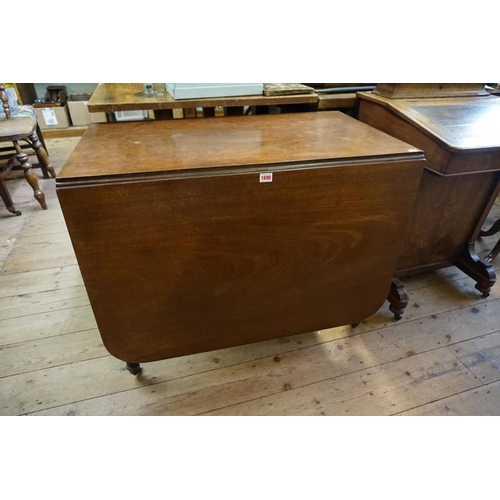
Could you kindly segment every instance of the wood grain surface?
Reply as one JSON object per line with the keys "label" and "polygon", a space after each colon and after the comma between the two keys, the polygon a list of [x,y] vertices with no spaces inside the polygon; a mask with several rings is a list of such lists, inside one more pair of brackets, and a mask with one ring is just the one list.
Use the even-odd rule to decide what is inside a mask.
{"label": "wood grain surface", "polygon": [[489,201],[495,198],[500,179],[500,172],[490,172],[465,176],[439,176],[425,168],[423,175],[408,234],[398,266],[401,275],[411,269],[424,267],[431,263],[447,263],[459,258],[470,241],[474,241],[488,211],[484,212]]}
{"label": "wood grain surface", "polygon": [[311,93],[315,93],[315,89],[300,83],[264,83],[263,94],[266,96],[285,95],[306,94]]}
{"label": "wood grain surface", "polygon": [[378,83],[373,93],[385,97],[396,99],[454,97],[487,95],[484,83],[392,83]]}
{"label": "wood grain surface", "polygon": [[412,161],[274,172],[273,183],[261,184],[257,173],[59,189],[58,194],[86,286],[105,346],[118,359],[139,362],[174,357],[356,322],[373,314],[385,300],[400,252],[421,174],[422,161]]}
{"label": "wood grain surface", "polygon": [[339,109],[347,109],[356,108],[358,104],[358,99],[356,93],[347,93],[343,94],[324,94],[318,96],[318,110]]}
{"label": "wood grain surface", "polygon": [[152,98],[139,98],[134,95],[143,90],[143,84],[133,83],[102,83],[97,86],[88,102],[88,108],[90,112],[110,112],[142,109],[149,110],[165,110],[179,108],[210,107],[256,106],[260,105],[264,106],[284,104],[299,104],[316,103],[318,99],[316,93],[295,95],[267,96],[246,96],[211,98],[188,99],[176,100],[165,91],[163,96]]}
{"label": "wood grain surface", "polygon": [[101,179],[119,176],[123,179],[126,174],[178,173],[182,171],[228,167],[260,167],[306,162],[332,160],[373,159],[397,155],[407,155],[410,149],[415,157],[422,153],[413,147],[389,136],[337,111],[328,112],[257,116],[250,120],[246,117],[229,117],[223,120],[188,120],[91,124],[73,153],[58,175],[57,184],[73,183],[78,179]]}
{"label": "wood grain surface", "polygon": [[[130,362],[151,361],[232,346],[360,321],[375,312],[386,298],[405,235],[423,168],[422,152],[338,112],[284,116],[264,116],[250,122],[244,118],[183,122],[179,127],[163,122],[91,126],[58,177],[58,194],[71,238],[105,346],[115,357]],[[262,171],[273,175],[272,182],[260,183]]]}
{"label": "wood grain surface", "polygon": [[[500,190],[500,128],[497,123],[500,118],[500,100],[495,96],[403,99],[390,99],[371,93],[360,93],[359,116],[360,120],[422,149],[426,157],[426,167],[415,206],[408,239],[403,251],[397,273],[398,277],[447,266],[456,265],[477,281],[476,289],[487,296],[496,278],[489,262],[478,260],[474,247],[480,230]],[[390,298],[396,317],[400,315],[406,301],[403,287],[400,293],[393,287]]]}
{"label": "wood grain surface", "polygon": [[[409,112],[414,107],[421,106],[432,107],[435,116],[443,116],[440,123],[456,124],[469,123],[468,128],[473,127],[475,118],[481,123],[486,114],[485,105],[499,111],[500,99],[493,97],[407,100],[401,99],[387,99],[367,93],[360,93],[359,117],[364,122],[424,149],[427,167],[423,176],[411,224],[408,240],[403,251],[398,269],[403,272],[413,269],[421,269],[428,265],[446,265],[461,255],[470,241],[474,241],[498,193],[500,176],[500,135],[496,147],[487,142],[485,148],[469,149],[451,148],[440,134],[441,128],[429,119],[424,128],[422,120]],[[481,113],[467,116],[467,105],[481,101]],[[459,110],[461,105],[466,107],[454,114],[462,119],[456,122],[448,113],[450,102]],[[496,127],[493,133],[497,134],[500,128]],[[444,109],[440,115],[438,109]]]}
{"label": "wood grain surface", "polygon": [[[489,153],[496,156],[486,156],[481,160],[477,161],[476,170],[486,170],[494,168],[500,153],[500,98],[495,96],[423,99],[391,99],[378,96],[373,93],[358,93],[361,99],[360,112],[366,116],[375,111],[375,106],[368,107],[367,102],[371,102],[389,110],[395,117],[391,119],[395,124],[387,123],[390,127],[395,129],[393,136],[399,137],[403,136],[410,140],[406,133],[398,132],[398,124],[402,121],[409,123],[416,131],[411,135],[415,136],[419,131],[427,136],[433,141],[439,144],[441,148],[450,153],[460,153],[469,151],[474,154],[480,153]],[[470,170],[465,168],[457,169],[450,165],[442,164],[439,169],[443,173],[452,173]],[[374,116],[373,120],[381,119]],[[384,118],[389,123],[389,117]],[[361,107],[368,111],[362,111]]]}

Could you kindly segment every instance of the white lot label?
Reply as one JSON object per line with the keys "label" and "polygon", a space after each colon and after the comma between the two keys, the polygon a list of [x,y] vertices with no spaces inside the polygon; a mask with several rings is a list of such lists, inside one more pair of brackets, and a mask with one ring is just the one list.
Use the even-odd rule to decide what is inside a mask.
{"label": "white lot label", "polygon": [[273,173],[260,173],[260,180],[259,180],[261,183],[266,182],[272,182],[273,180]]}
{"label": "white lot label", "polygon": [[57,125],[58,123],[56,116],[55,111],[49,108],[45,108],[41,110],[43,111],[42,112],[46,125]]}

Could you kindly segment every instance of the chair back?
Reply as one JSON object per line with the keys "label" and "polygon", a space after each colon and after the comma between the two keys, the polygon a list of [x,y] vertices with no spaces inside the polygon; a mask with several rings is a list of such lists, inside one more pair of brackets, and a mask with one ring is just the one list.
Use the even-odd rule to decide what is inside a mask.
{"label": "chair back", "polygon": [[10,118],[11,116],[10,108],[7,94],[5,90],[5,87],[2,82],[2,84],[0,84],[0,98],[2,103],[2,107],[5,114],[6,118]]}

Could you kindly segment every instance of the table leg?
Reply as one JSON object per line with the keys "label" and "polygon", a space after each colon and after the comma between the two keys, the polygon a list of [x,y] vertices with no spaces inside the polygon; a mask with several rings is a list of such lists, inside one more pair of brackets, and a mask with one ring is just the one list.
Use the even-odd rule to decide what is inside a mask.
{"label": "table leg", "polygon": [[475,288],[482,293],[483,297],[488,297],[492,286],[496,283],[496,274],[492,267],[491,262],[498,252],[498,242],[494,249],[486,259],[480,259],[475,250],[475,242],[471,242],[468,247],[463,256],[454,263],[461,270],[477,282]]}
{"label": "table leg", "polygon": [[196,112],[196,108],[184,108],[183,110],[184,118],[195,118],[197,117]]}
{"label": "table leg", "polygon": [[128,363],[127,361],[126,366],[126,368],[131,374],[136,375],[140,373],[141,369],[140,364],[138,363]]}
{"label": "table leg", "polygon": [[479,236],[481,237],[486,236],[490,236],[500,232],[500,219],[498,219],[492,226],[489,230],[484,230],[480,231]]}
{"label": "table leg", "polygon": [[215,107],[203,107],[203,116],[204,118],[211,117],[215,117]]}
{"label": "table leg", "polygon": [[165,110],[154,110],[154,115],[156,120],[168,120],[173,119],[173,112],[170,108]]}
{"label": "table leg", "polygon": [[269,114],[269,106],[255,106],[255,114],[259,115],[262,114]]}
{"label": "table leg", "polygon": [[490,253],[485,259],[486,262],[493,262],[493,260],[495,260],[500,252],[500,239],[499,239],[493,249]]}
{"label": "table leg", "polygon": [[393,278],[391,285],[390,291],[387,299],[390,303],[389,309],[393,313],[396,320],[400,320],[409,302],[408,295],[405,289],[403,282],[397,278]]}
{"label": "table leg", "polygon": [[244,108],[241,106],[233,106],[229,107],[224,108],[224,116],[242,116],[243,114]]}

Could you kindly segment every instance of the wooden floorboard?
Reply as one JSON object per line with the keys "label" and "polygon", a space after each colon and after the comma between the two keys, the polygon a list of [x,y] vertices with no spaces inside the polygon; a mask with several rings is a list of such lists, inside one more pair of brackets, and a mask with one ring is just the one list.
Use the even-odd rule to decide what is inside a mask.
{"label": "wooden floorboard", "polygon": [[490,384],[485,385],[432,402],[401,413],[400,415],[407,416],[496,416],[500,415],[500,382],[495,382]]}
{"label": "wooden floorboard", "polygon": [[[53,179],[42,179],[38,169],[39,184],[45,193],[49,209],[42,211],[20,172],[13,172],[7,182],[16,206],[23,213],[19,218],[0,210],[0,415],[500,415],[500,285],[495,285],[489,298],[480,297],[471,279],[454,267],[407,278],[405,282],[411,300],[402,321],[395,321],[386,304],[373,316],[354,328],[347,326],[228,349],[146,364],[141,375],[134,377],[126,372],[122,362],[109,355],[102,343],[57,199]],[[78,141],[79,137],[46,139],[52,162],[58,172]],[[496,242],[495,236],[479,241],[479,250],[484,256]],[[485,225],[489,227],[500,215],[500,205],[497,201]],[[494,262],[495,269],[500,269],[500,262]]]}
{"label": "wooden floorboard", "polygon": [[54,336],[43,339],[23,342],[0,347],[0,377],[20,374],[68,364],[108,355],[103,346],[97,329]]}
{"label": "wooden floorboard", "polygon": [[445,347],[402,360],[377,366],[294,389],[286,392],[220,409],[210,413],[214,415],[387,415],[426,403],[430,400],[441,398],[482,385]]}
{"label": "wooden floorboard", "polygon": [[91,310],[90,306],[82,306],[69,309],[64,309],[40,313],[32,315],[0,320],[0,346],[5,346],[11,344],[71,333],[96,328],[96,322]]}
{"label": "wooden floorboard", "polygon": [[500,380],[500,332],[496,332],[491,334],[478,337],[462,342],[452,348],[452,351],[469,370],[479,379],[486,384]]}
{"label": "wooden floorboard", "polygon": [[45,312],[76,307],[89,304],[88,296],[84,285],[76,286],[26,294],[22,294],[4,298],[0,302],[0,321],[6,319],[37,314]]}
{"label": "wooden floorboard", "polygon": [[[267,342],[265,350],[258,344],[219,351],[212,360],[210,353],[145,365],[139,382],[155,384],[154,393],[138,384],[136,390],[111,394],[93,400],[83,401],[52,409],[44,414],[63,415],[69,412],[81,415],[103,414],[112,415],[130,414],[139,415],[192,415],[227,408],[227,414],[242,414],[235,405],[245,403],[244,408],[250,414],[256,414],[252,409],[253,400],[265,398],[271,402],[275,398],[292,403],[298,389],[347,375],[351,375],[384,365],[410,366],[415,356],[436,351],[479,335],[499,330],[500,310],[498,300],[483,305],[480,313],[473,312],[469,306],[457,311],[452,322],[447,312],[403,324],[396,324],[363,334],[357,334],[344,328],[335,328],[318,333],[288,337],[289,343],[274,341]],[[450,354],[458,366],[474,380],[476,385],[482,384],[459,360],[451,351]],[[111,370],[117,371],[118,365]]]}
{"label": "wooden floorboard", "polygon": [[54,267],[46,269],[7,275],[0,275],[0,300],[6,297],[10,297],[76,286],[83,285],[83,281],[79,269],[77,265],[62,267]]}

